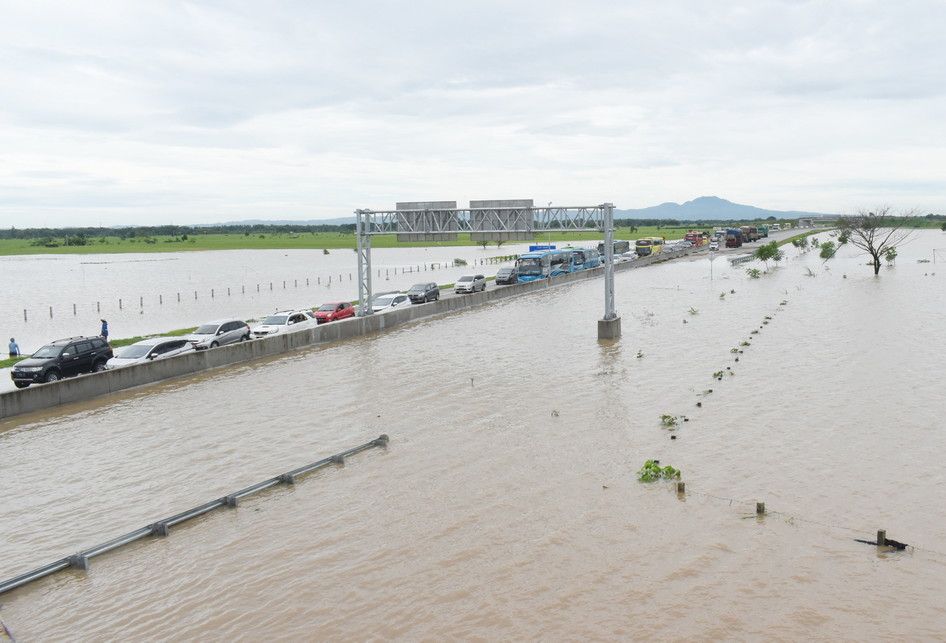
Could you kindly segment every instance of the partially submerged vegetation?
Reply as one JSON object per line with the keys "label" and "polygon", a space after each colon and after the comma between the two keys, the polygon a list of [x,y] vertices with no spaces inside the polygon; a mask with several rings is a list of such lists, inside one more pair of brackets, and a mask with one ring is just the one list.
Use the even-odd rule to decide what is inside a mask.
{"label": "partially submerged vegetation", "polygon": [[669,465],[662,467],[660,465],[659,460],[647,460],[638,472],[638,480],[642,482],[653,482],[662,479],[680,479],[681,475],[681,471]]}

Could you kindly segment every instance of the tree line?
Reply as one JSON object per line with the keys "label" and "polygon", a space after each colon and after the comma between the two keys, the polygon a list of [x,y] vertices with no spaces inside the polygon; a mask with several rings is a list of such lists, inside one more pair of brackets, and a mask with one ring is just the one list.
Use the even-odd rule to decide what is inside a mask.
{"label": "tree line", "polygon": [[270,224],[203,226],[162,225],[158,226],[38,228],[16,228],[0,229],[0,239],[29,239],[62,238],[66,239],[66,245],[84,245],[83,240],[105,237],[117,237],[123,239],[146,238],[159,236],[180,237],[187,237],[212,234],[285,234],[314,233],[354,233],[355,223],[335,225],[292,225]]}

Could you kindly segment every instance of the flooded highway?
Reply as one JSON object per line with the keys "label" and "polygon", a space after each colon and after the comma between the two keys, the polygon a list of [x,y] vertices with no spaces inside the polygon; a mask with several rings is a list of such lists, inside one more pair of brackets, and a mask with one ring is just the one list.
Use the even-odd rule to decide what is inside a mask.
{"label": "flooded highway", "polygon": [[[310,308],[326,301],[351,301],[358,297],[355,253],[351,249],[315,250],[284,249],[81,255],[37,255],[0,257],[0,273],[4,280],[6,296],[0,302],[0,327],[5,337],[16,336],[22,351],[30,353],[52,338],[96,334],[100,317],[110,320],[113,337],[120,338],[195,326],[208,320],[234,316],[241,319],[255,319],[276,310]],[[511,244],[486,250],[475,247],[382,248],[372,250],[373,284],[376,292],[405,289],[418,282],[453,283],[461,274],[489,269],[494,272],[501,264],[478,265],[481,260],[524,252],[529,245]],[[446,267],[459,257],[469,265]]]}
{"label": "flooded highway", "polygon": [[[0,423],[0,577],[6,578],[225,493],[386,433],[391,445],[248,500],[234,510],[214,514],[92,561],[90,572],[64,572],[0,597],[0,618],[20,640],[454,639],[941,639],[946,627],[946,492],[942,336],[946,323],[946,268],[918,262],[946,243],[941,232],[920,232],[878,280],[849,248],[827,263],[789,247],[782,266],[757,279],[719,259],[696,259],[617,273],[614,286],[624,337],[614,344],[595,341],[603,300],[601,280],[578,282],[357,339]],[[649,457],[682,470],[688,494],[678,498],[671,482],[639,483],[634,474]],[[872,538],[878,529],[917,548],[887,553],[853,540]],[[688,417],[673,433],[660,425],[662,413]],[[769,515],[756,518],[754,501],[765,501]]]}

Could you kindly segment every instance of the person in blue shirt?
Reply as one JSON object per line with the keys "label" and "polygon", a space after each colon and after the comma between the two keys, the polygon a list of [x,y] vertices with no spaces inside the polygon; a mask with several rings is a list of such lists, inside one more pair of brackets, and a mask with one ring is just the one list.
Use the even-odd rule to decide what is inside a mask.
{"label": "person in blue shirt", "polygon": [[101,319],[101,329],[100,334],[107,342],[108,340],[109,329],[108,328],[108,323],[105,319]]}
{"label": "person in blue shirt", "polygon": [[17,343],[16,343],[14,338],[11,337],[8,348],[9,357],[16,357],[20,355],[20,350]]}

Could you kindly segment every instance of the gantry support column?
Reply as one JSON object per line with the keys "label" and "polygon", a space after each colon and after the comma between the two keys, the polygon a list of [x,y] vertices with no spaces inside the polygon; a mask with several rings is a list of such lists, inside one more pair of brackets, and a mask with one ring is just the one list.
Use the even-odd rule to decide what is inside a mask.
{"label": "gantry support column", "polygon": [[605,254],[605,264],[604,268],[605,278],[605,310],[603,319],[598,321],[598,339],[618,339],[621,335],[621,320],[615,311],[614,290],[614,235],[613,204],[605,202],[602,206]]}

